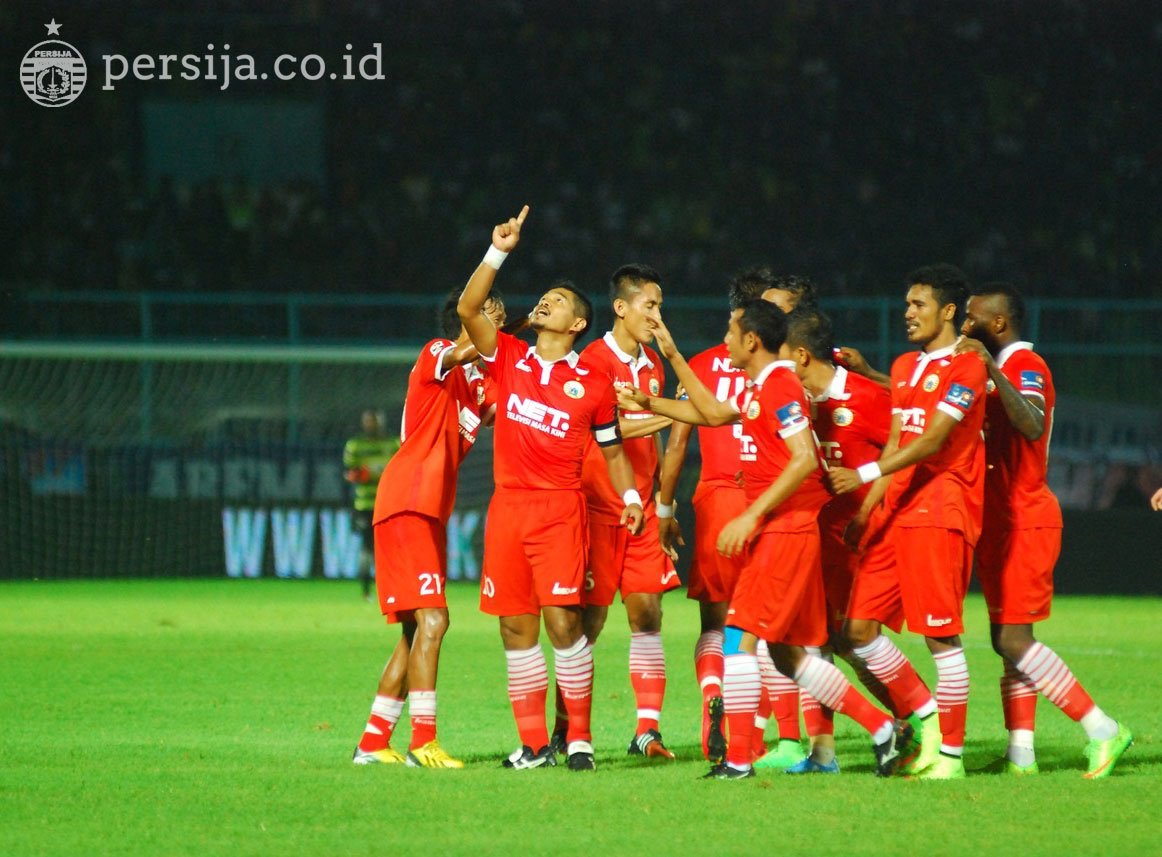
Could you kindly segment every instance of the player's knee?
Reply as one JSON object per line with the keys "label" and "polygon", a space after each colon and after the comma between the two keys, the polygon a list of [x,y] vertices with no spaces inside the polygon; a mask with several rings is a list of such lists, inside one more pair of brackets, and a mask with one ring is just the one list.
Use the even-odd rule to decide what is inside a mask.
{"label": "player's knee", "polygon": [[1023,626],[1017,626],[1001,625],[992,636],[993,647],[997,654],[1015,664],[1024,656],[1028,649],[1034,642],[1034,638],[1029,630]]}
{"label": "player's knee", "polygon": [[873,623],[856,620],[852,621],[845,622],[842,631],[842,636],[848,646],[852,649],[868,645],[879,635],[879,630]]}
{"label": "player's knee", "polygon": [[437,641],[443,638],[450,625],[449,614],[444,610],[423,610],[418,617],[417,632],[421,634],[429,641]]}

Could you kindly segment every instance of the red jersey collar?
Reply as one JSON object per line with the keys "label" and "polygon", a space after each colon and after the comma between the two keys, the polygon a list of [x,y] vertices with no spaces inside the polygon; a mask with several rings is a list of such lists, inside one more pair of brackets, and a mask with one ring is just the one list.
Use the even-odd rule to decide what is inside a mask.
{"label": "red jersey collar", "polygon": [[618,344],[611,330],[603,336],[603,341],[616,357],[635,371],[639,371],[643,367],[653,368],[654,364],[649,358],[643,346],[639,345],[639,353],[637,357],[632,356],[623,351]]}
{"label": "red jersey collar", "polygon": [[787,360],[776,360],[768,364],[751,383],[753,386],[761,388],[762,385],[777,368],[787,368],[793,371],[795,362]]}

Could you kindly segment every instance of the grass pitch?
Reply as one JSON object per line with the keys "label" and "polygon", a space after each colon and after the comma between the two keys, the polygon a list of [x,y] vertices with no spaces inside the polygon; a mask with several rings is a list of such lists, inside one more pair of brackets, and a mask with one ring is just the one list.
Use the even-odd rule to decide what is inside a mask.
{"label": "grass pitch", "polygon": [[[635,722],[627,672],[628,631],[616,605],[596,652],[594,723],[598,771],[579,775],[562,767],[512,773],[497,766],[518,742],[505,691],[504,662],[495,620],[477,613],[475,587],[455,584],[449,590],[453,627],[445,644],[440,681],[440,737],[446,749],[469,762],[462,772],[351,765],[381,667],[396,637],[350,582],[216,581],[40,582],[0,584],[0,853],[7,855],[135,855],[634,854],[987,854],[1162,854],[1162,755],[1157,736],[1162,695],[1162,599],[1062,598],[1038,634],[1059,652],[1106,711],[1131,725],[1137,740],[1111,779],[1082,781],[1084,734],[1042,699],[1037,739],[1041,776],[1022,779],[980,775],[950,784],[876,780],[866,736],[841,715],[836,721],[842,776],[801,778],[768,773],[748,781],[703,782],[697,695],[691,654],[698,631],[696,606],[680,593],[667,596],[664,634],[670,679],[661,730],[680,761],[651,765],[624,755]],[[971,598],[966,643],[972,679],[966,761],[971,770],[1003,752],[1005,741],[997,690],[1000,663],[988,647],[983,603]],[[907,635],[901,645],[927,679],[933,679],[932,659]],[[406,749],[406,714],[393,744]]]}

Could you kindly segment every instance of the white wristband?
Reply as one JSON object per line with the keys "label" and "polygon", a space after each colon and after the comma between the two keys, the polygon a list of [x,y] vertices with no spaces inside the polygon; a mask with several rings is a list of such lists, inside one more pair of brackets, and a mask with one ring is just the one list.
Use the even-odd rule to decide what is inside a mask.
{"label": "white wristband", "polygon": [[656,514],[659,519],[668,519],[674,517],[674,504],[664,504],[660,502],[656,502]]}
{"label": "white wristband", "polygon": [[623,502],[625,506],[636,505],[643,506],[642,498],[636,488],[631,488],[624,492],[622,496]]}
{"label": "white wristband", "polygon": [[857,468],[856,472],[860,479],[862,484],[866,484],[875,480],[881,477],[882,473],[878,462],[873,461],[865,464]]}
{"label": "white wristband", "polygon": [[508,253],[500,250],[491,244],[483,258],[482,262],[495,270],[499,269],[507,257]]}

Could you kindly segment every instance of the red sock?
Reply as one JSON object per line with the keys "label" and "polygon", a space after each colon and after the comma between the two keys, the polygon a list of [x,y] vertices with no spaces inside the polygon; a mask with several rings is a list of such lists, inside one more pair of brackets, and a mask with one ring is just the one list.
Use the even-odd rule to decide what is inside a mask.
{"label": "red sock", "polygon": [[722,697],[723,667],[723,656],[722,651],[724,635],[722,631],[704,631],[697,640],[695,654],[695,671],[702,697],[702,727],[701,731],[703,755],[709,756],[708,740],[710,729],[710,720],[708,708],[709,702],[713,697]]}
{"label": "red sock", "polygon": [[918,675],[910,663],[890,639],[881,634],[869,644],[855,649],[853,653],[866,663],[869,671],[881,682],[891,697],[894,712],[903,717],[915,712],[924,717],[936,707],[931,692]]}
{"label": "red sock", "polygon": [[656,632],[632,632],[629,653],[629,668],[631,684],[635,693],[637,712],[637,723],[636,734],[640,735],[649,730],[657,730],[666,686],[666,667],[661,635]]}
{"label": "red sock", "polygon": [[436,738],[436,690],[410,690],[408,697],[408,705],[412,728],[412,734],[409,749],[414,749],[424,745]]}
{"label": "red sock", "polygon": [[936,695],[942,737],[941,752],[952,755],[962,755],[965,739],[969,685],[969,675],[963,648],[957,648],[934,655],[938,676]]}
{"label": "red sock", "polygon": [[594,671],[592,649],[583,635],[574,645],[566,649],[555,649],[555,668],[561,701],[567,711],[567,742],[592,740],[590,722]]}
{"label": "red sock", "polygon": [[872,735],[892,718],[874,706],[855,689],[839,669],[818,657],[808,655],[801,660],[796,675],[796,681],[821,703],[852,718]]}
{"label": "red sock", "polygon": [[548,681],[547,669],[542,649],[538,644],[531,649],[518,651],[506,651],[508,682],[508,692],[521,742],[536,752],[548,744],[548,734],[545,715]]}
{"label": "red sock", "polygon": [[1007,661],[1004,661],[1005,670],[1000,682],[1001,695],[1005,726],[1008,731],[1019,730],[1035,731],[1035,723],[1038,692],[1034,683]]}
{"label": "red sock", "polygon": [[555,717],[553,729],[554,733],[561,731],[567,731],[569,723],[569,719],[568,710],[563,697],[559,680],[555,684]]}
{"label": "red sock", "polygon": [[1095,705],[1094,701],[1073,675],[1070,669],[1054,651],[1038,642],[1033,644],[1017,664],[1017,668],[1034,682],[1036,689],[1074,721],[1080,721]]}
{"label": "red sock", "polygon": [[800,696],[804,725],[808,737],[813,738],[824,735],[834,735],[834,714],[833,710],[824,706],[807,691],[802,689]]}
{"label": "red sock", "polygon": [[875,699],[883,707],[898,718],[904,716],[898,708],[891,694],[885,686],[869,669],[866,663],[862,659],[852,656],[849,661],[857,677],[863,686]]}
{"label": "red sock", "polygon": [[373,703],[368,721],[358,746],[361,751],[370,752],[384,749],[389,745],[391,736],[402,711],[404,700],[389,696],[377,695]]}
{"label": "red sock", "polygon": [[[771,702],[766,682],[764,680],[760,691],[759,703],[754,716],[751,743],[752,759],[761,758],[767,751],[767,746],[765,740],[765,729],[770,717],[772,709]],[[763,674],[762,660],[760,656],[759,660],[760,680],[764,679]]]}
{"label": "red sock", "polygon": [[761,690],[761,681],[756,657],[745,652],[724,657],[724,705],[729,734],[726,761],[737,768],[748,768],[751,761],[751,735]]}

